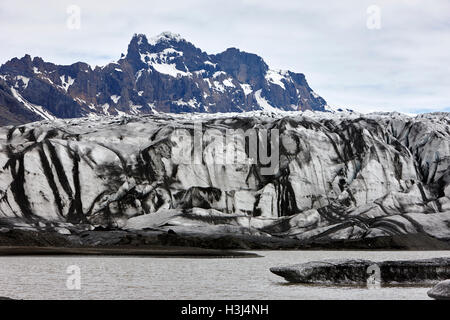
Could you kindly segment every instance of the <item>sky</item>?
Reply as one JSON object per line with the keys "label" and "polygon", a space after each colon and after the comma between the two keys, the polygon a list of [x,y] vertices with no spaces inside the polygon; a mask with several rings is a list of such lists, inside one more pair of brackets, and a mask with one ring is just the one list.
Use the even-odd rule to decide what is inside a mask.
{"label": "sky", "polygon": [[[418,113],[434,111],[450,111],[450,0],[306,0],[238,0],[216,1],[212,0],[130,1],[43,0],[39,1],[19,0],[12,1],[0,0],[0,63],[29,54],[57,64],[70,64],[81,60],[93,65],[104,65],[119,58],[121,53],[125,53],[133,33],[145,33],[149,38],[167,30],[176,33],[208,53],[217,53],[231,47],[260,55],[271,68],[304,73],[310,86],[332,106],[350,108],[361,112],[384,111],[396,111],[408,113]],[[79,9],[79,20],[71,5]]]}

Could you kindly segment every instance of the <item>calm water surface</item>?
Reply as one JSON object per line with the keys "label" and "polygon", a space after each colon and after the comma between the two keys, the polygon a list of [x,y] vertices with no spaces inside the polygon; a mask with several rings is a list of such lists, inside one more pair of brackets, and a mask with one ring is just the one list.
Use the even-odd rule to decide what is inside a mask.
{"label": "calm water surface", "polygon": [[[376,261],[402,259],[414,259],[450,256],[448,251],[331,251],[258,251],[262,258],[166,258],[144,257],[118,257],[46,256],[0,257],[0,295],[18,299],[428,299],[426,293],[430,286],[402,286],[373,289],[358,287],[317,286],[296,284],[289,284],[282,278],[270,273],[269,268],[273,266],[297,263],[330,258],[364,258]],[[68,277],[67,268],[72,265],[78,265],[81,271],[81,290],[67,290],[66,283]]]}

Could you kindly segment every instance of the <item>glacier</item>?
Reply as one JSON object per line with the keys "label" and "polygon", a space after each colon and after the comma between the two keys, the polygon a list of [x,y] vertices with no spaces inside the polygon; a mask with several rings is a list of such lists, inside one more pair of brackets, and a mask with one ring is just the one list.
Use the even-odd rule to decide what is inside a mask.
{"label": "glacier", "polygon": [[[106,116],[68,119],[45,120],[21,125],[0,127],[0,227],[30,230],[44,230],[68,234],[100,228],[137,232],[141,230],[160,230],[180,233],[252,235],[321,242],[421,234],[444,241],[450,241],[450,113],[433,113],[411,116],[395,113],[317,112],[253,111],[241,113],[203,114],[198,113]],[[181,150],[188,156],[198,147],[189,139],[181,140],[176,137],[179,130],[194,132],[194,125],[200,123],[204,131],[209,130],[218,135],[232,129],[279,130],[277,168],[270,174],[264,174],[264,165],[253,163],[221,163],[217,151],[221,142],[213,135],[203,137],[199,162],[175,161],[173,150]],[[250,151],[239,143],[246,139],[235,130],[236,137],[226,144],[244,155]],[[258,146],[270,143],[267,139],[261,142],[258,134]]]}

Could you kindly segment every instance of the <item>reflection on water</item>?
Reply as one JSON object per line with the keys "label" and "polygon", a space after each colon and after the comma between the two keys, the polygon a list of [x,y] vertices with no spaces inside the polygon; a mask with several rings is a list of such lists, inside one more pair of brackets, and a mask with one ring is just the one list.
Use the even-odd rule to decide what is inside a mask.
{"label": "reflection on water", "polygon": [[[79,256],[55,257],[0,257],[0,296],[6,296],[18,299],[428,299],[426,293],[430,286],[394,286],[368,289],[364,287],[336,286],[324,286],[289,284],[282,278],[273,274],[268,270],[272,266],[305,262],[315,260],[334,258],[360,258],[378,261],[384,260],[415,259],[450,256],[448,251],[309,251],[258,251],[262,258],[220,258],[214,259],[182,258],[126,257],[83,257]],[[80,290],[68,290],[76,287],[76,272],[67,273],[68,266],[78,266],[80,273]]]}

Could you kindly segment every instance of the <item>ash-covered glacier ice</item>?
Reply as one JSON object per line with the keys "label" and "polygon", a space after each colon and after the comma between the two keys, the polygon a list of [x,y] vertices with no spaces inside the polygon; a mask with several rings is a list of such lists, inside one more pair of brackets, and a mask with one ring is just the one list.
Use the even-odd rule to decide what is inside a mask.
{"label": "ash-covered glacier ice", "polygon": [[[443,112],[412,117],[399,114],[371,114],[311,112],[249,112],[236,114],[162,114],[137,117],[129,116],[50,120],[0,128],[0,223],[38,229],[106,227],[115,227],[129,230],[151,228],[169,228],[176,231],[245,233],[289,237],[307,241],[324,241],[344,239],[363,239],[384,236],[421,233],[442,240],[450,240],[450,116]],[[264,147],[269,160],[277,162],[269,174],[264,169],[271,165],[249,157],[253,151],[260,152]],[[224,148],[246,161],[230,162]],[[194,139],[196,126],[200,126],[201,145]],[[180,139],[180,132],[190,134],[192,138]],[[254,138],[243,133],[256,132]],[[272,139],[276,130],[277,141]],[[269,132],[266,138],[261,132]]]}

